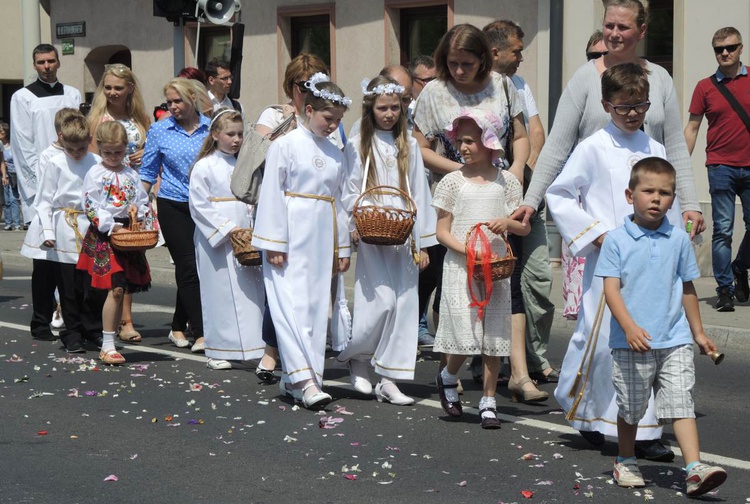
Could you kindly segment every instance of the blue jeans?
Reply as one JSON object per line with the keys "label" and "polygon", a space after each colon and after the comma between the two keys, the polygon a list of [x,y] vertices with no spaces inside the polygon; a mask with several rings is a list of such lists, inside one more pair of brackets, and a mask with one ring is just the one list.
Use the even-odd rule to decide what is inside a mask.
{"label": "blue jeans", "polygon": [[20,227],[20,199],[16,173],[7,173],[9,183],[3,186],[4,200],[4,213],[6,226]]}
{"label": "blue jeans", "polygon": [[[733,266],[739,270],[747,270],[750,265],[750,240],[747,233],[750,228],[750,167],[732,167],[724,165],[708,165],[708,177],[711,199],[713,224],[712,247],[712,264],[715,279],[718,285],[717,292],[723,289],[728,289],[733,292]],[[745,233],[734,263],[731,262],[732,246],[732,237],[735,214],[735,202],[738,195],[741,202],[745,227]]]}

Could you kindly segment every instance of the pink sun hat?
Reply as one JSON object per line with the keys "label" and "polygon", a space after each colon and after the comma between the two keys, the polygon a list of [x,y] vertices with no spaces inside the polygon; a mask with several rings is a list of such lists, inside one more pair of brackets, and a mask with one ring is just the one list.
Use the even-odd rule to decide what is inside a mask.
{"label": "pink sun hat", "polygon": [[454,144],[457,136],[458,126],[461,120],[470,120],[476,123],[482,131],[481,140],[483,145],[487,148],[495,152],[496,157],[500,157],[504,156],[504,147],[501,139],[507,130],[507,126],[499,116],[493,112],[485,109],[474,108],[472,109],[462,109],[454,119],[451,125],[445,128],[445,135],[450,142]]}

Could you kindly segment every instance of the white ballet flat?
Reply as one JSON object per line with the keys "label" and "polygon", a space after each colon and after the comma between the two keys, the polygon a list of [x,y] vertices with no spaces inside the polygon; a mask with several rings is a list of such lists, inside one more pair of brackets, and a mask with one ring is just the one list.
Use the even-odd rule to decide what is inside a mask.
{"label": "white ballet flat", "polygon": [[184,348],[190,346],[190,344],[189,340],[185,339],[179,339],[175,337],[172,331],[169,332],[168,338],[176,347],[180,348]]}
{"label": "white ballet flat", "polygon": [[405,406],[414,404],[415,400],[401,392],[394,383],[393,385],[396,389],[396,393],[388,394],[384,389],[383,385],[380,381],[375,388],[376,401],[381,402],[385,401],[395,405]]}
{"label": "white ballet flat", "polygon": [[204,352],[205,348],[205,341],[202,342],[194,343],[191,348],[191,352],[194,353]]}
{"label": "white ballet flat", "polygon": [[213,370],[227,370],[232,368],[232,364],[227,360],[215,359],[209,358],[206,363],[207,367]]}
{"label": "white ballet flat", "polygon": [[318,386],[314,381],[307,384],[302,390],[302,402],[306,409],[313,410],[320,410],[326,405],[333,401],[333,398],[328,394],[322,391],[322,390],[317,393],[312,395],[308,398],[305,394],[305,391],[312,386]]}
{"label": "white ballet flat", "polygon": [[367,363],[363,361],[350,360],[348,365],[350,374],[349,377],[350,382],[356,391],[366,395],[372,394],[373,390],[369,375],[369,367]]}
{"label": "white ballet flat", "polygon": [[292,385],[282,377],[279,381],[279,387],[281,395],[285,397],[290,397],[296,402],[302,402],[303,398],[302,393],[299,389],[287,388],[287,385]]}

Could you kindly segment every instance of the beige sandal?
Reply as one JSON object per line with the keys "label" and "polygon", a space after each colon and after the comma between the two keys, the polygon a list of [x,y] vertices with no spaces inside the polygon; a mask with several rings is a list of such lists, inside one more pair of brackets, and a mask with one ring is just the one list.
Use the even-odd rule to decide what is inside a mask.
{"label": "beige sandal", "polygon": [[141,334],[137,331],[133,330],[129,331],[123,331],[123,326],[127,324],[133,324],[133,320],[122,320],[119,329],[118,337],[125,342],[134,343],[141,342],[142,338]]}
{"label": "beige sandal", "polygon": [[99,358],[103,363],[111,365],[115,365],[122,364],[126,362],[125,358],[116,350],[105,351],[103,349],[100,353]]}

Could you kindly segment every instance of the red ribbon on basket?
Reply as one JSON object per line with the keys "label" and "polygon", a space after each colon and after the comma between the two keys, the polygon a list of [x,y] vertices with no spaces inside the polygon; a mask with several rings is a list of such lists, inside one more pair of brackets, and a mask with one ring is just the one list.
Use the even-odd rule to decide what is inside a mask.
{"label": "red ribbon on basket", "polygon": [[[492,253],[489,240],[481,228],[481,224],[477,224],[471,232],[467,245],[467,279],[470,296],[472,301],[468,307],[478,307],[478,319],[483,321],[484,309],[488,304],[492,294],[493,286],[492,280],[491,257]],[[484,281],[485,295],[485,299],[480,301],[475,295],[473,287],[473,275],[476,262],[476,248],[477,240],[479,240],[481,245],[481,265]]]}

